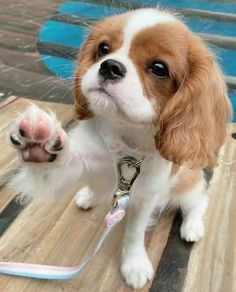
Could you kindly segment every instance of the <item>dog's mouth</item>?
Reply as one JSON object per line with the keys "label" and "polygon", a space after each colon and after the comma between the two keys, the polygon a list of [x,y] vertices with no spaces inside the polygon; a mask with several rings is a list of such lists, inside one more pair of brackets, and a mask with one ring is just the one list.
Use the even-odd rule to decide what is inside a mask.
{"label": "dog's mouth", "polygon": [[91,92],[100,93],[104,94],[111,98],[112,98],[111,94],[103,87],[101,86],[99,87],[91,88],[89,91]]}
{"label": "dog's mouth", "polygon": [[[112,111],[112,117],[114,117],[114,113],[117,113],[116,118],[121,120],[121,121],[129,119],[128,117],[122,109],[120,105],[120,103],[118,97],[113,94],[109,92],[105,86],[97,86],[99,87],[94,87],[89,89],[89,93],[91,93],[95,97],[96,95],[96,98],[92,98],[91,102],[95,107],[95,112],[97,108],[99,111],[101,106],[102,107],[102,111],[106,112],[107,115],[107,110],[109,110],[110,114]],[[103,102],[98,102],[98,100],[103,100]]]}

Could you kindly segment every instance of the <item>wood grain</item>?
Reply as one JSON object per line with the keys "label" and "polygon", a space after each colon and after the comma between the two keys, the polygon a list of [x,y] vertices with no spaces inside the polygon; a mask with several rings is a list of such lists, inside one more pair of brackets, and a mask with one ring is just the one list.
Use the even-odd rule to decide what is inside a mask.
{"label": "wood grain", "polygon": [[40,0],[30,1],[24,0],[16,1],[0,0],[0,69],[1,73],[0,82],[0,98],[2,99],[11,95],[26,96],[35,99],[47,100],[57,102],[72,103],[73,101],[71,90],[71,83],[63,81],[51,73],[46,67],[43,62],[39,60],[40,56],[36,48],[37,39],[40,28],[47,18],[51,17],[60,3],[64,2],[64,0]]}
{"label": "wood grain", "polygon": [[45,75],[45,77],[47,76],[51,76],[51,73],[40,60],[36,53],[24,53],[13,50],[1,48],[1,57],[2,63],[3,63],[7,66],[12,66],[13,61],[14,63],[14,67],[20,69],[31,72],[33,71],[33,72]]}
{"label": "wood grain", "polygon": [[23,34],[15,32],[11,32],[2,30],[3,27],[1,25],[0,34],[0,47],[3,48],[12,49],[13,51],[24,52],[34,52],[35,50],[35,38],[32,36],[30,36]]}
{"label": "wood grain", "polygon": [[[11,66],[5,64],[5,59],[0,59],[1,78],[0,79],[0,87],[3,92],[7,91],[11,93],[11,95],[26,96],[33,99],[45,100],[50,101],[68,103],[72,103],[73,101],[72,93],[71,88],[71,84],[68,80],[64,81],[58,77],[51,75],[51,76],[30,71],[26,70],[23,68],[16,68],[15,64]],[[1,49],[0,52],[1,55]]]}
{"label": "wood grain", "polygon": [[8,204],[16,194],[16,191],[7,186],[4,186],[0,188],[0,214],[3,210]]}
{"label": "wood grain", "polygon": [[236,140],[231,138],[231,134],[236,132],[236,124],[230,124],[228,127],[228,137],[225,145],[221,152],[219,160],[219,167],[216,169],[210,185],[209,191],[210,199],[209,208],[205,220],[205,237],[199,243],[195,244],[190,257],[187,275],[184,287],[183,292],[236,292],[236,231],[235,227],[236,221]]}
{"label": "wood grain", "polygon": [[[53,201],[34,201],[25,208],[7,230],[0,239],[0,256],[1,260],[39,263],[61,265],[76,265],[89,254],[101,233],[103,226],[103,218],[109,208],[109,204],[102,204],[92,210],[86,212],[78,209],[73,200],[74,195],[77,190],[68,190],[64,197],[60,197]],[[206,237],[195,245],[189,261],[188,271],[183,292],[234,292],[236,288],[236,238],[234,225],[236,221],[235,213],[236,205],[235,193],[236,171],[236,141],[231,138],[231,133],[236,132],[236,124],[228,126],[228,137],[219,159],[219,166],[216,170],[210,186],[210,205],[206,220]],[[119,272],[120,252],[125,225],[125,221],[118,226],[108,238],[101,250],[94,260],[79,277],[69,281],[54,281],[32,280],[7,276],[1,276],[0,291],[7,292],[23,291],[54,292],[66,291],[97,292],[108,292],[112,291],[125,292],[133,291],[124,284]],[[150,258],[156,270],[168,238],[173,219],[173,213],[161,218],[155,227],[147,231],[146,238],[146,245]],[[0,123],[9,124],[18,111],[24,110],[29,101],[21,98],[17,99],[11,98],[8,103],[0,104]],[[71,106],[38,102],[41,107],[51,107],[62,119],[64,123],[72,117]],[[0,211],[4,208],[15,193],[3,186],[0,191]],[[8,151],[3,154],[8,156],[8,164],[15,160],[13,152],[5,145],[1,146]],[[152,284],[150,281],[141,291],[148,291]],[[0,142],[4,138],[0,130]],[[7,169],[8,165],[6,161],[3,169]]]}
{"label": "wood grain", "polygon": [[[12,260],[62,265],[75,265],[90,252],[102,231],[103,225],[103,218],[109,208],[109,205],[100,205],[95,209],[87,212],[79,210],[71,199],[73,195],[72,192],[66,199],[50,203],[34,202],[24,210],[14,223],[3,236],[0,241],[0,256],[6,260]],[[0,291],[13,291],[17,287],[18,291],[41,291],[46,292],[53,291],[57,292],[62,291],[98,291],[102,292],[109,291],[118,291],[122,292],[134,291],[126,286],[120,276],[119,267],[120,247],[121,249],[125,222],[122,223],[114,230],[112,235],[106,241],[101,251],[96,257],[92,264],[88,266],[84,272],[77,278],[69,281],[48,281],[21,279],[7,276],[1,276]],[[157,226],[147,232],[146,245],[153,264],[156,269],[166,243],[173,217],[170,215],[162,218]],[[147,292],[150,287],[151,282],[142,290]]]}

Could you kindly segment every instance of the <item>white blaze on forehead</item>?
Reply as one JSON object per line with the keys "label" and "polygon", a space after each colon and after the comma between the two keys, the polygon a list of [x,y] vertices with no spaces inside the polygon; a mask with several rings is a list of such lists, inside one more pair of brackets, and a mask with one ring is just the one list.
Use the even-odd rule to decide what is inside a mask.
{"label": "white blaze on forehead", "polygon": [[162,11],[158,10],[158,8],[147,8],[143,9],[139,9],[134,11],[130,13],[130,17],[127,23],[124,28],[124,41],[121,49],[127,52],[128,52],[133,38],[136,34],[142,30],[142,29],[153,26],[157,24],[165,22],[176,21],[176,19],[172,14]]}
{"label": "white blaze on forehead", "polygon": [[[148,27],[152,27],[160,23],[176,21],[175,17],[169,13],[160,11],[157,9],[147,8],[149,9],[141,9],[128,13],[128,20],[123,29],[123,43],[120,48],[102,58],[88,69],[82,80],[81,87],[83,93],[87,98],[90,104],[92,111],[100,115],[104,115],[107,117],[124,119],[124,116],[128,117],[130,121],[149,123],[155,119],[157,114],[152,102],[148,99],[146,95],[136,67],[133,61],[129,56],[129,52],[132,41],[135,36],[144,29]],[[99,89],[96,93],[93,89],[98,89],[102,86],[99,83],[99,70],[101,63],[108,59],[113,59],[122,63],[126,69],[126,76],[117,82],[107,82],[106,87],[106,93],[99,92]],[[110,96],[108,99],[107,92]]]}

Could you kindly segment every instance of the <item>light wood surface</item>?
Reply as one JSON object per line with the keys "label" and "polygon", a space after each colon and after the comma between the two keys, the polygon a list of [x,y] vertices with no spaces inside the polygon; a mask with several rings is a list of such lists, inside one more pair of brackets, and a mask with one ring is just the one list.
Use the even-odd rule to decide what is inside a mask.
{"label": "light wood surface", "polygon": [[[109,204],[101,204],[93,210],[87,211],[79,210],[75,204],[73,199],[76,190],[59,198],[55,201],[34,201],[27,206],[17,217],[0,239],[0,260],[17,261],[61,265],[76,265],[91,251],[102,231],[103,227],[103,219],[105,215],[110,208]],[[1,276],[0,287],[0,292],[26,291],[30,292],[34,291],[51,292],[68,291],[105,292],[116,291],[123,292],[134,291],[126,286],[120,276],[119,270],[120,248],[121,250],[125,221],[116,228],[106,241],[102,249],[96,257],[92,264],[88,266],[84,272],[77,278],[69,281],[56,281],[32,280],[7,276]],[[16,154],[6,143],[4,139],[4,132],[17,113],[23,111],[26,107],[28,103],[25,99],[17,99],[8,104],[0,108],[2,128],[1,131],[0,142],[4,150],[4,156],[1,157],[1,162],[4,166],[1,170],[0,177],[7,179],[9,176],[9,164],[13,170],[17,165]],[[157,267],[164,248],[166,244],[174,215],[173,213],[161,218],[158,224],[153,228],[147,231],[146,240],[147,249],[155,269]],[[56,104],[43,103],[37,102],[44,107],[49,107],[57,112],[58,118],[64,122],[69,121],[72,116],[71,106]],[[15,194],[6,187],[2,187],[0,194],[0,203],[3,209],[9,201]],[[150,281],[142,291],[147,291],[151,285]]]}
{"label": "light wood surface", "polygon": [[[73,200],[74,194],[78,190],[74,190],[55,201],[33,201],[23,210],[0,238],[0,260],[63,265],[77,265],[92,249],[103,229],[103,219],[110,206],[106,204],[102,204],[90,211],[83,211],[78,209]],[[228,128],[228,135],[227,142],[222,150],[219,161],[219,166],[215,171],[209,190],[210,196],[210,206],[206,218],[206,235],[199,243],[194,245],[189,262],[188,270],[183,292],[236,292],[236,235],[235,231],[236,211],[235,185],[236,181],[236,141],[231,138],[231,133],[236,132],[236,125],[230,124]],[[25,291],[30,292],[34,291],[45,292],[75,291],[90,292],[108,292],[112,291],[125,292],[133,291],[124,284],[119,272],[119,261],[125,224],[125,220],[113,231],[94,260],[79,277],[69,281],[56,281],[32,280],[0,275],[0,291],[6,292]],[[2,165],[0,176],[2,183],[0,190],[0,212],[4,209],[16,193],[10,189],[4,184],[9,179],[9,175],[17,166],[17,161],[15,153],[6,143],[5,136],[5,131],[16,115],[27,107],[30,102],[22,98],[11,97],[8,102],[0,103],[0,122],[3,126],[0,131],[0,145],[4,154],[0,158]],[[155,270],[157,267],[168,238],[174,214],[163,216],[155,227],[147,231],[146,238],[146,246]],[[72,106],[39,102],[40,106],[53,109],[64,124],[72,118]],[[150,282],[140,291],[148,291],[152,283]]]}
{"label": "light wood surface", "polygon": [[[103,226],[103,218],[110,206],[100,206],[93,210],[85,212],[78,209],[72,199],[73,194],[67,197],[67,199],[61,200],[57,204],[53,203],[43,204],[39,202],[35,202],[26,208],[4,235],[0,241],[1,258],[12,260],[28,262],[53,264],[60,265],[76,265],[89,253],[101,233]],[[107,291],[133,291],[125,285],[120,276],[119,269],[119,259],[125,221],[114,230],[112,234],[105,243],[101,251],[94,260],[79,277],[69,281],[44,281],[23,279],[5,276],[1,277],[0,288],[1,291],[13,291],[17,287],[18,291],[53,291],[57,292],[62,291],[99,291],[103,292]],[[171,215],[170,217],[164,217],[154,229],[149,231],[147,235],[147,244],[148,252],[156,268],[167,239],[172,219]],[[142,291],[147,291],[151,284],[150,282]]]}
{"label": "light wood surface", "polygon": [[198,243],[194,245],[190,258],[183,292],[236,292],[236,140],[231,138],[231,134],[236,132],[236,124],[230,124],[228,127],[228,137],[225,145],[221,152],[219,160],[219,167],[216,169],[210,185],[209,192],[210,199],[208,211],[205,220],[206,229],[204,238]]}

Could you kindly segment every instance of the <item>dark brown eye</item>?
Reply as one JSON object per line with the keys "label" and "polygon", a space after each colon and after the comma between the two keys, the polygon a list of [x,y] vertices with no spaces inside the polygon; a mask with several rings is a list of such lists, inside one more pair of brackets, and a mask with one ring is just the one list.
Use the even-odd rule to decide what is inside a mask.
{"label": "dark brown eye", "polygon": [[106,55],[109,54],[110,50],[109,45],[105,42],[103,42],[99,44],[98,49],[98,55],[101,57]]}
{"label": "dark brown eye", "polygon": [[165,79],[169,78],[169,71],[167,66],[164,62],[160,61],[154,61],[148,68],[151,73],[156,76],[160,79]]}

